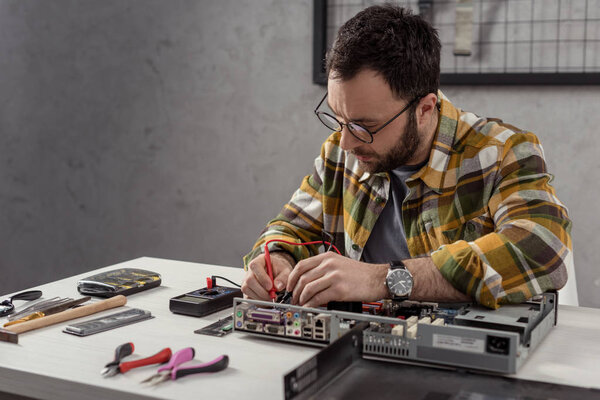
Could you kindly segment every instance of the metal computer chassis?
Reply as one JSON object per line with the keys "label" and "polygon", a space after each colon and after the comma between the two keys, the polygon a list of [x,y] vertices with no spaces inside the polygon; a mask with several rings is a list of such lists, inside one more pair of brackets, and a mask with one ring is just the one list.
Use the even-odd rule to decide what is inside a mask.
{"label": "metal computer chassis", "polygon": [[362,332],[362,357],[437,364],[509,374],[516,373],[522,364],[556,323],[557,298],[555,293],[544,293],[539,299],[516,305],[504,306],[497,310],[490,310],[477,305],[469,305],[459,309],[454,316],[442,309],[433,310],[427,317],[402,319],[374,315],[353,313],[304,307],[238,298],[234,299],[234,330],[260,336],[316,346],[326,346],[338,339],[359,323],[367,322]]}

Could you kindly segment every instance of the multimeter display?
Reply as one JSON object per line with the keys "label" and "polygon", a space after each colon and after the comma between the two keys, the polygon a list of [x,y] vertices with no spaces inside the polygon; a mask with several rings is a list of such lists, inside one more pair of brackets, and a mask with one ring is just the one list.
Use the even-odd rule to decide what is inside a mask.
{"label": "multimeter display", "polygon": [[204,288],[180,295],[170,299],[169,306],[170,311],[174,313],[189,315],[198,317],[208,315],[213,313],[233,306],[233,299],[236,297],[242,297],[241,289],[220,286],[216,286],[212,288]]}
{"label": "multimeter display", "polygon": [[190,302],[196,304],[202,303],[210,300],[201,297],[197,297],[185,295],[181,297],[177,297],[178,300],[181,301],[186,302]]}

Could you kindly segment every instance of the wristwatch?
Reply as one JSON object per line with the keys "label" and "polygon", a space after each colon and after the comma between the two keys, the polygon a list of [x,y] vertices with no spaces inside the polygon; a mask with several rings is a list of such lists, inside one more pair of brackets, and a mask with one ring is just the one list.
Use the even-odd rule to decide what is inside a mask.
{"label": "wristwatch", "polygon": [[390,264],[390,268],[386,277],[386,285],[393,300],[405,300],[409,298],[413,288],[413,278],[410,272],[406,268],[406,267],[402,261],[392,261]]}

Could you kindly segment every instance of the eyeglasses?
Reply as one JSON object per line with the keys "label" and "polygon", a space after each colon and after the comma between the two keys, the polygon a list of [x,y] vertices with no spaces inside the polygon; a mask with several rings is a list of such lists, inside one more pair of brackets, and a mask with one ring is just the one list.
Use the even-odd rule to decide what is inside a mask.
{"label": "eyeglasses", "polygon": [[14,312],[14,307],[13,300],[36,300],[42,296],[42,291],[38,290],[34,290],[32,291],[28,291],[19,293],[13,296],[9,300],[5,300],[0,303],[0,317],[6,316]]}
{"label": "eyeglasses", "polygon": [[328,93],[326,93],[322,100],[318,104],[314,111],[319,120],[328,128],[336,132],[341,132],[344,126],[346,126],[351,134],[357,139],[365,143],[373,143],[373,135],[380,131],[409,109],[416,101],[420,100],[424,96],[417,96],[411,101],[397,114],[376,130],[372,132],[368,129],[357,123],[351,122],[345,124],[341,122],[334,116],[326,112],[318,111],[319,108],[326,98]]}

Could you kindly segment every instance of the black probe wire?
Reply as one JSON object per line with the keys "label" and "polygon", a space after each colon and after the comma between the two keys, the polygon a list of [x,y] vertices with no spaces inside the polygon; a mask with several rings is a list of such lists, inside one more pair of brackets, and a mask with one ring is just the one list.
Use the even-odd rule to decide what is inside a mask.
{"label": "black probe wire", "polygon": [[[286,290],[281,300],[280,299],[280,303],[287,303],[292,296],[293,293]],[[234,282],[224,277],[214,275],[210,277],[213,279],[216,278],[222,279],[236,286],[241,288],[241,286]]]}
{"label": "black probe wire", "polygon": [[222,279],[240,288],[241,288],[241,285],[238,284],[224,277],[220,276],[213,275],[212,278],[217,278]]}

